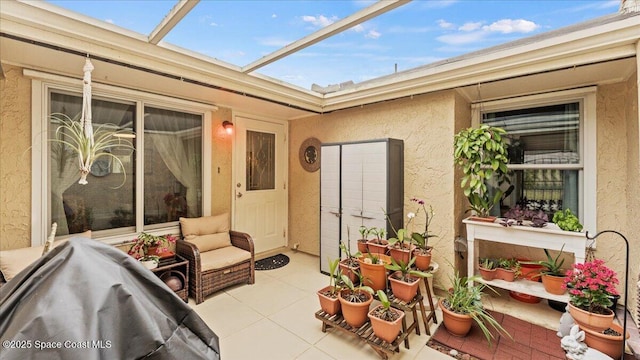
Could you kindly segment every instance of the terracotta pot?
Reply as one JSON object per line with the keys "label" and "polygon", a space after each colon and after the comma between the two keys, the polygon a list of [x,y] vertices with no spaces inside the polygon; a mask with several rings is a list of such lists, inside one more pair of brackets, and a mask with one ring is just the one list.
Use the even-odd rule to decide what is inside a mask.
{"label": "terracotta pot", "polygon": [[357,283],[358,277],[355,272],[359,270],[359,266],[356,266],[352,267],[346,264],[347,259],[344,259],[340,261],[339,266],[340,271],[341,270],[342,274],[346,275],[353,283]]}
{"label": "terracotta pot", "polygon": [[401,276],[401,273],[398,271],[388,277],[391,287],[393,295],[398,299],[402,300],[406,303],[410,303],[415,297],[419,288],[420,278],[414,277],[410,277],[416,281],[409,283],[398,279],[397,276]]}
{"label": "terracotta pot", "polygon": [[612,310],[606,309],[611,313],[607,315],[603,315],[589,312],[579,308],[569,303],[569,312],[572,317],[577,324],[584,328],[599,332],[605,330],[609,328],[613,322],[614,314]]}
{"label": "terracotta pot", "polygon": [[324,293],[330,290],[333,286],[327,286],[317,292],[321,308],[326,314],[334,315],[340,312],[341,308],[341,304],[337,296],[334,298],[324,295]]}
{"label": "terracotta pot", "polygon": [[381,240],[379,244],[370,240],[367,243],[368,248],[368,252],[374,254],[387,254],[388,246],[388,241],[386,240]]}
{"label": "terracotta pot", "polygon": [[496,279],[500,279],[509,282],[513,282],[515,279],[515,270],[510,269],[498,268],[494,270],[496,270],[495,277]]}
{"label": "terracotta pot", "polygon": [[440,299],[439,305],[442,311],[443,315],[443,322],[446,329],[451,335],[459,337],[463,337],[467,335],[471,329],[473,320],[469,315],[455,313],[444,306],[444,299]]}
{"label": "terracotta pot", "polygon": [[387,286],[387,271],[385,265],[390,263],[390,257],[386,255],[379,254],[375,256],[378,256],[383,262],[383,264],[371,264],[365,262],[365,257],[359,258],[360,270],[364,280],[364,285],[369,286],[375,291],[380,290],[386,290]]}
{"label": "terracotta pot", "polygon": [[[585,335],[585,339],[584,341],[588,347],[593,348],[609,356],[614,359],[620,359],[622,355],[623,329],[619,324],[612,323],[610,328],[622,335],[616,336],[606,335],[599,331],[596,331],[580,326],[580,329],[584,331]],[[627,332],[626,336],[627,340],[630,336]]]}
{"label": "terracotta pot", "polygon": [[562,288],[565,276],[542,275],[542,282],[545,290],[552,294],[559,295],[563,295],[567,290]]}
{"label": "terracotta pot", "polygon": [[399,315],[398,319],[392,322],[385,321],[373,315],[376,310],[384,307],[380,305],[368,313],[368,318],[370,319],[373,330],[376,336],[381,339],[389,343],[393,343],[398,336],[401,330],[402,325],[402,321],[405,315],[405,313],[396,309],[391,308],[390,310],[393,311]]}
{"label": "terracotta pot", "polygon": [[357,245],[358,251],[362,253],[363,254],[368,252],[368,249],[367,240],[363,239],[359,239],[361,240],[358,240]]}
{"label": "terracotta pot", "polygon": [[409,247],[400,248],[396,248],[392,246],[389,246],[389,253],[391,257],[392,258],[398,263],[403,262],[404,264],[408,264],[408,263],[411,259],[412,254],[415,249],[415,245],[409,245]]}
{"label": "terracotta pot", "polygon": [[431,265],[431,261],[432,255],[430,250],[427,254],[422,254],[420,250],[415,250],[414,252],[414,256],[416,259],[414,264],[419,270],[423,271],[427,271]]}
{"label": "terracotta pot", "polygon": [[482,278],[483,279],[487,281],[490,281],[494,279],[496,275],[496,269],[487,269],[480,266],[479,267],[479,271]]}
{"label": "terracotta pot", "polygon": [[493,223],[498,218],[494,216],[483,217],[477,216],[471,216],[470,215],[469,220],[481,222],[486,222]]}
{"label": "terracotta pot", "polygon": [[362,291],[361,293],[365,294],[368,298],[367,302],[359,303],[351,302],[344,299],[343,296],[344,293],[350,290],[342,290],[340,293],[339,299],[341,306],[343,316],[346,322],[352,327],[359,328],[367,321],[368,317],[369,307],[373,300],[372,295],[367,292]]}
{"label": "terracotta pot", "polygon": [[[542,265],[532,264],[521,264],[521,277],[527,280],[538,282],[540,282],[541,278],[540,271],[542,271],[543,267]],[[517,259],[521,262],[528,261],[527,259]]]}

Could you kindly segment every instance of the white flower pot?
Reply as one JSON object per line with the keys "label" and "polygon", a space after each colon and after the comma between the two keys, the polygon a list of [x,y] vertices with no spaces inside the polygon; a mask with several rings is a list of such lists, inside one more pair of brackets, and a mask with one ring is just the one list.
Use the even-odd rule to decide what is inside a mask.
{"label": "white flower pot", "polygon": [[155,268],[158,267],[158,262],[157,262],[153,260],[147,260],[145,261],[140,261],[141,264],[148,269],[150,269],[150,270]]}

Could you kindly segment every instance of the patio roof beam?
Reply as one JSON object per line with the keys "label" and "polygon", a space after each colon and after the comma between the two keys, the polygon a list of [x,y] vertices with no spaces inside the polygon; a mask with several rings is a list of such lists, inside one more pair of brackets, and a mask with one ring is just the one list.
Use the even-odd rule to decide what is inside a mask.
{"label": "patio roof beam", "polygon": [[291,43],[270,54],[267,55],[243,67],[242,72],[246,74],[254,71],[271,63],[323,40],[353,27],[370,19],[378,16],[410,2],[412,0],[394,0],[392,1],[380,1],[349,16],[323,28],[305,37]]}
{"label": "patio roof beam", "polygon": [[198,4],[200,0],[179,0],[176,4],[165,17],[151,33],[148,38],[149,43],[154,44],[158,44],[166,35],[170,31]]}

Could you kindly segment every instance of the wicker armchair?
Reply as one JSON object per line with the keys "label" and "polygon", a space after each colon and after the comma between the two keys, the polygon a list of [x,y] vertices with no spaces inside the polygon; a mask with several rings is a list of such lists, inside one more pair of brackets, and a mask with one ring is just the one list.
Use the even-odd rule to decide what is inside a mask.
{"label": "wicker armchair", "polygon": [[[189,295],[195,300],[196,304],[203,302],[205,297],[217,291],[233,285],[242,283],[255,284],[255,267],[254,244],[250,235],[240,232],[227,230],[230,240],[230,245],[208,250],[203,246],[201,236],[196,236],[196,239],[185,234],[185,219],[181,218],[181,226],[184,238],[176,241],[176,253],[189,261]],[[216,218],[215,216],[201,219]]]}

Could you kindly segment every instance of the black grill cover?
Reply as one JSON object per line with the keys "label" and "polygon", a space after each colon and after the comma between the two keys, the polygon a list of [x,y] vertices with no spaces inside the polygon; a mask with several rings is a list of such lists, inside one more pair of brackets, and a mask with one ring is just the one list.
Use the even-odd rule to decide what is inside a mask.
{"label": "black grill cover", "polygon": [[89,239],[75,238],[53,249],[0,288],[0,359],[220,359],[218,337],[195,312],[174,293],[155,275],[121,250]]}

